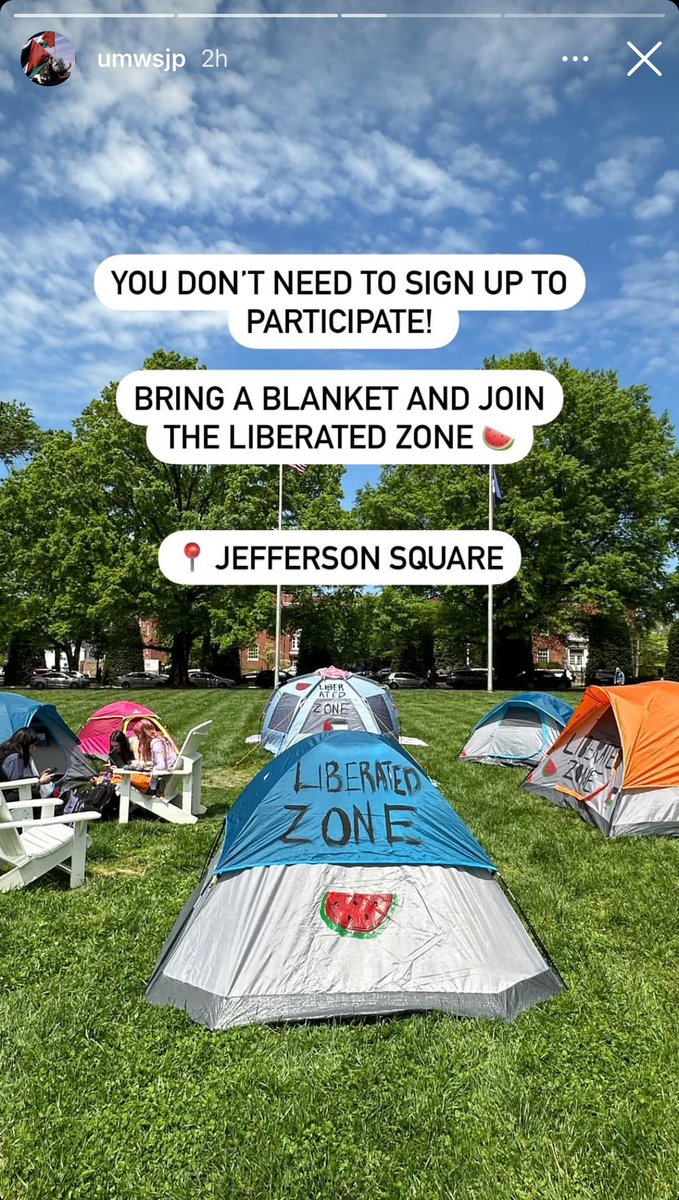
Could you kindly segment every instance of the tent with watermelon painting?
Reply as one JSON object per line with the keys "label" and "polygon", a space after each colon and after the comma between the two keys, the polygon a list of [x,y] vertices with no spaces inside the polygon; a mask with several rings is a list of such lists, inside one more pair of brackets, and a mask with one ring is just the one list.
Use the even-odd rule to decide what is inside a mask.
{"label": "tent with watermelon painting", "polygon": [[615,687],[589,687],[572,718],[547,755],[523,782],[524,789],[537,793],[563,807],[572,807],[587,821],[597,826],[608,837],[654,835],[679,836],[679,682],[660,681]]}
{"label": "tent with watermelon painting", "polygon": [[258,739],[262,747],[276,755],[299,740],[315,733],[335,730],[364,731],[380,734],[388,733],[399,738],[399,720],[398,711],[389,690],[369,678],[330,666],[290,680],[272,693],[264,714],[262,732]]}
{"label": "tent with watermelon painting", "polygon": [[362,733],[334,733],[312,735],[280,754],[249,783],[229,814],[225,841],[181,913],[161,955],[146,994],[151,1003],[177,1007],[211,1030],[249,1024],[438,1009],[457,1015],[512,1019],[523,1010],[562,991],[562,981],[528,934],[498,880],[497,868],[416,760],[391,737]]}
{"label": "tent with watermelon painting", "polygon": [[477,723],[459,756],[464,761],[485,764],[529,767],[537,764],[555,741],[573,715],[573,708],[563,701],[546,693],[528,692],[511,697],[495,707]]}

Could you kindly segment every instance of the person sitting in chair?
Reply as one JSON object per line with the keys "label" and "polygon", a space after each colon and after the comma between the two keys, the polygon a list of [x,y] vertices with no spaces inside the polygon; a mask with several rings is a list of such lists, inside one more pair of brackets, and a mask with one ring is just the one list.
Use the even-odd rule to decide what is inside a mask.
{"label": "person sitting in chair", "polygon": [[162,787],[163,781],[161,773],[171,770],[177,762],[177,754],[169,739],[161,735],[153,724],[147,720],[141,720],[136,727],[137,755],[136,768],[142,770],[150,770],[151,776],[150,790],[157,793],[162,794]]}
{"label": "person sitting in chair", "polygon": [[[0,746],[0,782],[8,782],[37,776],[37,770],[32,760],[32,749],[39,741],[37,733],[28,727],[22,727]],[[50,794],[47,789],[50,788],[58,772],[45,769],[39,776],[39,784],[32,784],[31,793],[35,800]],[[19,793],[13,791],[4,793],[7,801],[19,799]]]}
{"label": "person sitting in chair", "polygon": [[134,759],[134,754],[130,742],[124,732],[120,731],[115,731],[111,734],[108,760],[111,765],[120,769],[131,765]]}

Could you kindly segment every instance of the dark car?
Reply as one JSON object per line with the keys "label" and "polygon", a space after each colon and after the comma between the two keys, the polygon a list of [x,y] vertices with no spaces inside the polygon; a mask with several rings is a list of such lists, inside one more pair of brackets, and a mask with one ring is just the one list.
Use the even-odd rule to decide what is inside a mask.
{"label": "dark car", "polygon": [[[446,686],[457,690],[466,689],[486,689],[488,676],[486,667],[462,667],[455,668],[450,672],[446,681]],[[493,678],[495,684],[495,672]]]}
{"label": "dark car", "polygon": [[[601,668],[587,674],[586,681],[587,686],[593,685],[604,686],[614,686],[615,682],[616,670],[613,668],[609,669]],[[625,682],[629,683],[635,681],[623,672],[619,672],[623,677],[621,682]]]}
{"label": "dark car", "polygon": [[569,690],[572,686],[571,676],[567,668],[533,668],[520,673],[517,677],[517,686],[531,690],[555,690],[560,691]]}
{"label": "dark car", "polygon": [[[262,670],[246,673],[243,677],[243,682],[247,687],[274,688],[274,670]],[[284,673],[280,672],[281,681],[284,681]]]}

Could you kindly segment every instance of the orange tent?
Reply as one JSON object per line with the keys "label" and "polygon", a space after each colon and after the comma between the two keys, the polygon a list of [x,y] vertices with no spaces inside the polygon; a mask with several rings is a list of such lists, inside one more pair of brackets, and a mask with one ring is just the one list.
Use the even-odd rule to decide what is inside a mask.
{"label": "orange tent", "polygon": [[679,682],[661,680],[637,685],[588,688],[573,716],[546,756],[527,778],[523,786],[561,805],[574,807],[586,819],[598,824],[607,835],[657,833],[679,836]]}
{"label": "orange tent", "polygon": [[574,733],[594,713],[610,706],[613,710],[620,735],[623,757],[622,785],[629,788],[659,788],[679,786],[679,682],[661,680],[643,684],[604,688],[596,686],[589,687],[572,718],[555,743],[554,749],[570,741]]}

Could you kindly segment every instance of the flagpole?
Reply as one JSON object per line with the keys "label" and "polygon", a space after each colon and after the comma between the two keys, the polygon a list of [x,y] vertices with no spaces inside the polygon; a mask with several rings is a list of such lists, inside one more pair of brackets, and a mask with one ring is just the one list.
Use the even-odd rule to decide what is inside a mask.
{"label": "flagpole", "polygon": [[[279,582],[276,587],[276,612],[275,647],[274,687],[278,687],[280,675],[281,647],[281,626],[282,604],[282,586]],[[279,464],[278,512],[278,530],[282,532],[283,512],[283,464]]]}
{"label": "flagpole", "polygon": [[[489,581],[488,590],[487,615],[487,692],[493,692],[493,586]],[[488,525],[489,533],[493,532],[493,516],[494,500],[493,477],[493,467],[489,464],[488,473]]]}

